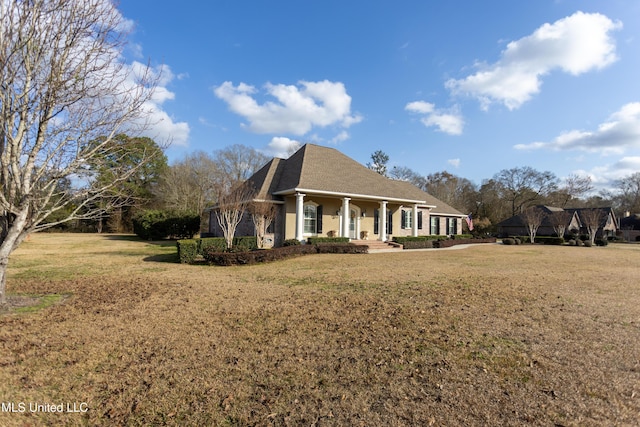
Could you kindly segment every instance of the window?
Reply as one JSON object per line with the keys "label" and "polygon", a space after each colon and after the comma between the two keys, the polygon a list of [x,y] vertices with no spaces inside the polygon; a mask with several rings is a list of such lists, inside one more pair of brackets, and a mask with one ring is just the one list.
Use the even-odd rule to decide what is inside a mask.
{"label": "window", "polygon": [[439,219],[441,218],[432,216],[431,218],[430,216],[430,234],[433,235],[439,235],[440,233],[439,227],[440,223]]}
{"label": "window", "polygon": [[402,228],[405,229],[411,229],[412,227],[412,211],[407,211],[403,210],[402,213],[402,219],[401,217],[402,223]]}
{"label": "window", "polygon": [[450,235],[454,235],[457,234],[457,219],[455,218],[448,218],[447,221],[448,234]]}
{"label": "window", "polygon": [[316,229],[317,217],[316,206],[312,205],[304,205],[304,233],[309,234],[316,234]]}

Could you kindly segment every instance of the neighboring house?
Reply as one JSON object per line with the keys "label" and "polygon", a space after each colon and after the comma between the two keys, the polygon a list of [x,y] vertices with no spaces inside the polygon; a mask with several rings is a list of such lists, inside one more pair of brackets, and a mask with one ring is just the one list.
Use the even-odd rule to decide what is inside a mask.
{"label": "neighboring house", "polygon": [[[601,211],[600,218],[600,222],[596,234],[596,238],[615,236],[619,228],[619,224],[615,214],[611,207],[605,207],[601,208],[595,208]],[[580,234],[586,234],[587,230],[585,223],[584,215],[593,208],[581,208],[579,209],[567,209],[565,210],[575,212],[579,218],[582,226],[580,230]]]}
{"label": "neighboring house", "polygon": [[629,212],[625,212],[624,218],[620,219],[620,228],[622,236],[625,240],[630,241],[640,241],[640,214],[635,214],[631,215]]}
{"label": "neighboring house", "polygon": [[[535,207],[544,211],[545,215],[537,232],[538,236],[556,236],[552,219],[553,212],[558,212],[565,211],[569,213],[565,227],[565,234],[576,232],[580,234],[587,234],[587,229],[585,226],[584,214],[592,208],[577,209],[575,208],[565,209],[541,205]],[[507,219],[497,224],[498,232],[500,236],[525,236],[529,234],[526,224],[522,214]],[[615,235],[618,229],[616,217],[612,209],[609,207],[605,208],[594,208],[601,211],[601,222],[595,237]]]}
{"label": "neighboring house", "polygon": [[[274,158],[247,180],[255,189],[255,201],[276,204],[276,214],[271,229],[271,236],[267,236],[275,246],[281,245],[284,240],[291,239],[304,240],[309,237],[324,237],[329,236],[386,241],[396,236],[447,235],[463,234],[462,223],[466,215],[407,182],[389,179],[369,169],[335,149],[307,143],[288,159]],[[235,235],[254,235],[254,229],[246,214]],[[214,210],[210,210],[209,234],[219,236],[221,232]]]}

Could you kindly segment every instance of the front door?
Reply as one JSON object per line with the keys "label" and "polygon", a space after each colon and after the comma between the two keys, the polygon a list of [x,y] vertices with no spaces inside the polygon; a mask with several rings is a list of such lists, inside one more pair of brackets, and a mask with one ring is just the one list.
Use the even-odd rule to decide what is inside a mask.
{"label": "front door", "polygon": [[357,214],[356,210],[352,209],[350,211],[349,233],[349,235],[350,239],[358,239],[357,232]]}

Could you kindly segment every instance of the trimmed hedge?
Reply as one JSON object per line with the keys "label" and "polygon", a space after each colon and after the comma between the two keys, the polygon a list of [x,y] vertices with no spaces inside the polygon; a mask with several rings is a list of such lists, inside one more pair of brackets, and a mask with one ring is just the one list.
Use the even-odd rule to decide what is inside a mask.
{"label": "trimmed hedge", "polygon": [[[220,237],[210,237],[208,238],[185,239],[176,241],[179,261],[182,263],[193,263],[199,255],[204,255],[204,253],[209,251],[222,252],[226,251],[226,242],[224,238]],[[257,248],[257,240],[255,236],[235,237],[233,241],[235,251],[249,251]]]}
{"label": "trimmed hedge", "polygon": [[430,235],[426,236],[395,236],[391,239],[395,242],[404,245],[405,242],[432,241],[435,240],[445,240],[449,238],[448,236],[444,235]]}
{"label": "trimmed hedge", "polygon": [[560,245],[564,244],[564,238],[560,237],[548,236],[536,236],[535,241],[537,243],[541,243],[547,245]]}
{"label": "trimmed hedge", "polygon": [[198,254],[198,242],[194,239],[187,239],[183,240],[179,240],[176,242],[177,246],[178,255],[180,263],[186,263],[190,264],[194,262]]}
{"label": "trimmed hedge", "polygon": [[403,249],[429,249],[434,247],[434,241],[432,240],[424,240],[414,241],[408,240],[401,244],[403,245]]}
{"label": "trimmed hedge", "polygon": [[308,243],[311,244],[315,244],[336,243],[349,243],[349,238],[347,237],[311,237],[309,238],[308,239]]}
{"label": "trimmed hedge", "polygon": [[265,250],[257,250],[245,252],[217,252],[211,249],[203,252],[203,256],[208,263],[221,266],[242,265],[276,261],[307,254],[327,253],[354,254],[367,253],[368,248],[365,246],[359,246],[351,244],[319,244],[317,245],[293,245]]}
{"label": "trimmed hedge", "polygon": [[433,243],[435,248],[445,248],[463,244],[489,243],[495,243],[497,238],[491,237],[487,238],[483,238],[473,239],[474,238],[458,239],[441,240]]}
{"label": "trimmed hedge", "polygon": [[495,237],[485,238],[464,237],[472,235],[456,235],[455,239],[450,239],[445,236],[440,235],[438,236],[403,236],[395,237],[391,240],[395,242],[403,245],[403,249],[413,249],[436,248],[444,248],[462,244],[489,243],[495,243],[496,241]]}

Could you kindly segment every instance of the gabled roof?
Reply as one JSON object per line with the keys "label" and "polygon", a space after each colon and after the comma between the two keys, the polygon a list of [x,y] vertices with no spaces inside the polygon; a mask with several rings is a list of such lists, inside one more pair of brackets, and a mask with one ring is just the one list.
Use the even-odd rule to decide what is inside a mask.
{"label": "gabled roof", "polygon": [[615,213],[611,207],[602,207],[600,208],[567,208],[566,210],[570,212],[575,212],[578,216],[581,222],[585,223],[584,217],[584,213],[593,210],[600,210],[602,214],[601,214],[599,227],[602,228],[609,224],[607,223],[612,220],[613,224],[617,229],[616,218]]}
{"label": "gabled roof", "polygon": [[364,166],[333,148],[307,144],[287,159],[274,158],[249,179],[257,190],[256,198],[266,200],[270,195],[280,196],[293,194],[297,192],[325,194],[334,196],[393,201],[403,203],[416,203],[433,208],[433,213],[463,216],[459,211],[407,182],[389,179]]}
{"label": "gabled roof", "polygon": [[[555,212],[560,212],[564,211],[570,214],[569,220],[567,225],[571,225],[574,217],[577,217],[577,221],[581,227],[584,222],[583,213],[595,209],[599,210],[603,213],[599,227],[605,227],[610,219],[615,223],[615,215],[611,207],[599,208],[565,208],[567,209],[542,205],[537,205],[536,208],[541,209],[547,214],[543,219],[540,227],[549,227],[553,226],[549,216]],[[519,214],[506,219],[496,225],[498,227],[525,227],[526,225],[523,214]]]}

